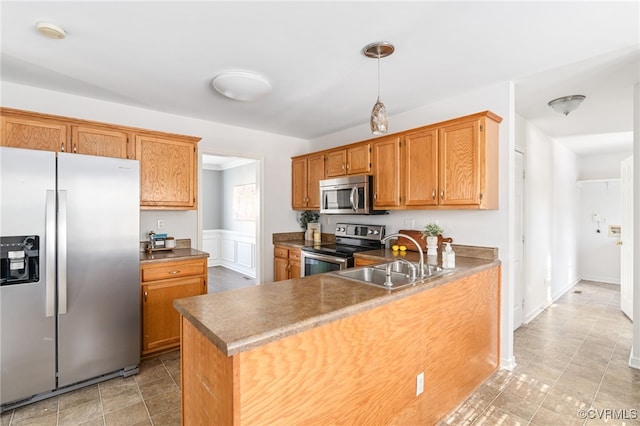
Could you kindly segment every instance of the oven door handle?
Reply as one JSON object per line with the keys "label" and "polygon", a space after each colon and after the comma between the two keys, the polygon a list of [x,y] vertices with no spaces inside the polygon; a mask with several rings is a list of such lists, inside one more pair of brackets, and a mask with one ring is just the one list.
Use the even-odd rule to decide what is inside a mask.
{"label": "oven door handle", "polygon": [[353,212],[357,212],[357,208],[359,203],[358,196],[358,188],[354,186],[351,191],[350,197],[350,201]]}

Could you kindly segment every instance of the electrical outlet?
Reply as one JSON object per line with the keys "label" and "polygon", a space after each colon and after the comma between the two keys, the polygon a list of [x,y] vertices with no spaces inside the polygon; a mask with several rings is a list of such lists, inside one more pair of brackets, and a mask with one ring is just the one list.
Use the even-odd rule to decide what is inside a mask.
{"label": "electrical outlet", "polygon": [[415,220],[413,219],[405,219],[404,221],[404,225],[406,229],[414,229],[415,225]]}
{"label": "electrical outlet", "polygon": [[421,372],[417,375],[416,380],[416,396],[418,396],[424,392],[424,374],[425,373]]}
{"label": "electrical outlet", "polygon": [[157,227],[158,229],[162,229],[165,228],[165,220],[157,220]]}

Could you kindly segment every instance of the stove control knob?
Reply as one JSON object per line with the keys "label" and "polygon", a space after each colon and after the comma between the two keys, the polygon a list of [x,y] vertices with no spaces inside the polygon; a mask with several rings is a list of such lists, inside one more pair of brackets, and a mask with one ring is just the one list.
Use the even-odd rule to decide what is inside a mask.
{"label": "stove control knob", "polygon": [[374,230],[373,233],[374,235],[378,235],[379,233],[379,231],[378,230]]}
{"label": "stove control knob", "polygon": [[369,234],[373,234],[373,232],[370,228],[367,233]]}

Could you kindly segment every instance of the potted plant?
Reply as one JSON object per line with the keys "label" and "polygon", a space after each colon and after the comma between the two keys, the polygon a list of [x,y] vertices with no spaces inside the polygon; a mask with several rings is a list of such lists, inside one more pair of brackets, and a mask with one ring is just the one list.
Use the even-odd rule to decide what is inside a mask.
{"label": "potted plant", "polygon": [[[319,214],[313,211],[302,211],[300,214],[298,221],[300,225],[302,230],[307,231],[307,224],[312,222],[316,222],[319,217]],[[307,234],[306,236],[305,234],[305,239],[311,239],[313,238],[308,238]]]}
{"label": "potted plant", "polygon": [[427,242],[427,255],[437,255],[438,245],[438,235],[440,235],[445,231],[436,223],[430,222],[432,223],[427,224],[422,232],[423,238],[425,238]]}

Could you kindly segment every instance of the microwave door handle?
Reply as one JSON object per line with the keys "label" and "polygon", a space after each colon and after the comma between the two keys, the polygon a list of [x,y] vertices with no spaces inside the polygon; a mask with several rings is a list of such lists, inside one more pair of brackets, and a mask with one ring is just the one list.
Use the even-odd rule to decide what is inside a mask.
{"label": "microwave door handle", "polygon": [[357,191],[357,187],[353,187],[351,191],[350,197],[350,201],[352,209],[355,213],[357,210],[358,201],[357,198],[358,196]]}

